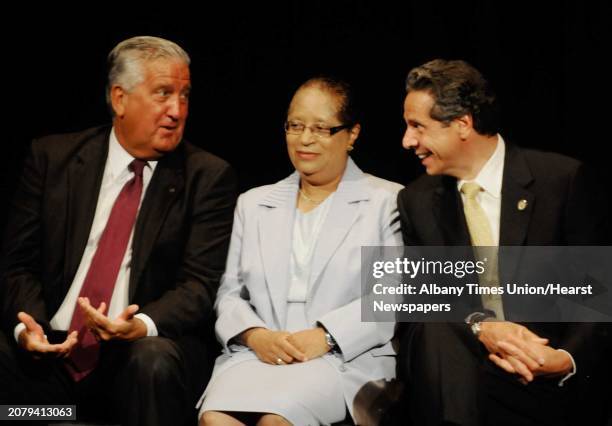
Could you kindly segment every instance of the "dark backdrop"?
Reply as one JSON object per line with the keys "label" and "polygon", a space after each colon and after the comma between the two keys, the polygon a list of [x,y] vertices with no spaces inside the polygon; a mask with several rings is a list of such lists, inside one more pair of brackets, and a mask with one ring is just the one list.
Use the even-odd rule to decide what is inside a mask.
{"label": "dark backdrop", "polygon": [[[285,152],[282,122],[293,89],[309,76],[328,71],[351,80],[361,93],[364,114],[363,131],[353,156],[365,171],[404,183],[423,172],[414,155],[401,149],[403,87],[407,70],[434,57],[463,58],[482,70],[495,86],[503,104],[503,136],[521,145],[565,153],[592,163],[608,180],[609,108],[610,5],[605,2],[533,2],[456,1],[452,2],[414,1],[380,3],[343,1],[271,2],[247,6],[234,1],[218,5],[181,3],[167,4],[158,8],[148,3],[139,12],[120,4],[67,10],[34,8],[5,14],[3,33],[3,163],[0,173],[0,201],[4,207],[13,192],[29,140],[46,134],[73,131],[109,122],[104,99],[107,52],[119,41],[134,35],[158,35],[179,42],[192,56],[193,93],[186,138],[229,161],[239,173],[242,189],[276,181],[292,171]],[[5,223],[6,207],[0,208],[0,229]]]}

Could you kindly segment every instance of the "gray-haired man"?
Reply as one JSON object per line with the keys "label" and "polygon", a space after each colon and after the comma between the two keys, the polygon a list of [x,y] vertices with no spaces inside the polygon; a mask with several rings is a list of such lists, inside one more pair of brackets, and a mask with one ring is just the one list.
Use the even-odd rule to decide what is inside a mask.
{"label": "gray-haired man", "polygon": [[3,292],[2,319],[3,330],[0,334],[0,402],[4,404],[76,403],[78,412],[91,410],[107,414],[125,425],[180,424],[193,418],[190,411],[210,371],[208,359],[213,349],[206,343],[215,292],[224,266],[235,200],[235,178],[229,166],[222,160],[182,140],[187,115],[190,88],[189,55],[175,43],[155,37],[135,37],[119,43],[110,53],[107,99],[113,115],[113,125],[72,134],[49,136],[33,143],[12,207],[2,254],[1,285]]}

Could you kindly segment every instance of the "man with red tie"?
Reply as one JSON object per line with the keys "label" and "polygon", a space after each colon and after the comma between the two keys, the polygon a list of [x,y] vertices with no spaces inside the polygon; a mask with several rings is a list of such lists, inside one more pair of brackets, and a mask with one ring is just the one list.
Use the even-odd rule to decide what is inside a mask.
{"label": "man with red tie", "polygon": [[229,166],[222,160],[182,140],[187,115],[190,88],[189,55],[175,43],[155,37],[135,37],[119,43],[110,53],[107,100],[113,114],[113,125],[72,134],[51,136],[34,142],[13,203],[3,249],[0,282],[2,293],[2,331],[0,335],[0,404],[77,404],[77,414],[94,411],[127,425],[177,425],[196,418],[193,406],[210,372],[209,358],[217,354],[210,338],[212,306],[226,256],[235,201],[235,178]]}

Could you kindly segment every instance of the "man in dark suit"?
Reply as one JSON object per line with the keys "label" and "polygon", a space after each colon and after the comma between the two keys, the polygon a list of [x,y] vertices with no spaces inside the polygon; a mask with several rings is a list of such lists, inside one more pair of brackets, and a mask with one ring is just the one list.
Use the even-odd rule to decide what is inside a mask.
{"label": "man in dark suit", "polygon": [[0,336],[0,401],[4,404],[77,404],[77,414],[93,410],[125,425],[176,425],[195,420],[195,403],[210,374],[210,359],[216,355],[216,346],[211,345],[212,306],[227,253],[235,200],[236,180],[229,166],[222,160],[182,140],[187,115],[190,88],[189,55],[175,43],[155,37],[135,37],[119,43],[109,54],[109,79],[106,98],[113,113],[113,125],[72,134],[51,136],[34,142],[12,206],[2,257],[1,281],[2,297],[2,332]]}
{"label": "man in dark suit", "polygon": [[[486,81],[478,71],[463,61],[434,60],[410,71],[407,80],[407,94],[404,105],[404,117],[407,127],[403,142],[405,149],[413,149],[427,172],[400,192],[398,202],[405,245],[457,246],[584,245],[598,243],[605,234],[605,217],[601,206],[596,206],[585,182],[584,166],[579,162],[561,155],[522,149],[506,143],[498,132],[498,108],[495,96]],[[457,424],[462,425],[553,425],[572,424],[567,408],[583,408],[579,399],[570,400],[572,388],[587,388],[597,349],[585,349],[585,341],[595,344],[592,324],[531,323],[520,324],[504,319],[509,307],[502,297],[483,299],[476,297],[476,304],[464,323],[431,323],[403,324],[397,374],[405,383],[409,407],[405,412],[415,425]]]}

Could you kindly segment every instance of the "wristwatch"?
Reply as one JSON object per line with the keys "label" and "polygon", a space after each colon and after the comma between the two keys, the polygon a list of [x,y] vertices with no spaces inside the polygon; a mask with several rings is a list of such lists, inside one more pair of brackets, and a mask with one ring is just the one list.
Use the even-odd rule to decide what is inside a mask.
{"label": "wristwatch", "polygon": [[335,340],[327,330],[325,330],[325,337],[326,343],[330,349],[330,352],[332,352],[336,351],[338,345],[337,344]]}
{"label": "wristwatch", "polygon": [[470,314],[465,318],[465,322],[470,328],[474,336],[478,337],[481,331],[481,322],[490,317],[490,316],[482,312],[475,312]]}

